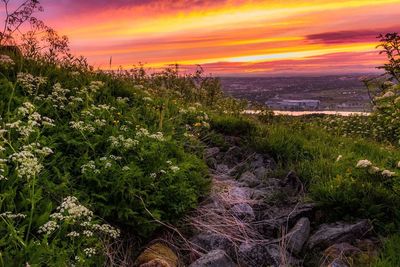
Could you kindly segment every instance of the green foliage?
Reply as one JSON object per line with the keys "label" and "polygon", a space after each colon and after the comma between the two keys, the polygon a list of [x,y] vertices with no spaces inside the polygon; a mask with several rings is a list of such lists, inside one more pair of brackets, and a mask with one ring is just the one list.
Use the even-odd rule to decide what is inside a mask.
{"label": "green foliage", "polygon": [[[331,212],[326,215],[330,219],[372,218],[379,231],[385,233],[394,231],[400,222],[400,215],[396,207],[400,206],[399,183],[399,173],[397,169],[397,163],[400,158],[400,151],[395,148],[360,138],[339,137],[327,132],[319,127],[305,126],[299,127],[299,123],[294,123],[293,118],[285,122],[276,122],[272,125],[264,126],[262,130],[258,132],[252,143],[253,147],[261,152],[270,154],[280,163],[280,168],[277,172],[295,170],[299,175],[308,188],[309,196]],[[379,172],[371,173],[371,170],[355,166],[359,161],[365,159],[370,160],[374,166],[379,167]],[[381,172],[386,169],[394,174],[390,177],[386,176]]]}
{"label": "green foliage", "polygon": [[384,246],[380,256],[379,257],[372,265],[374,267],[395,267],[400,266],[400,253],[399,255],[400,247],[400,235],[396,234],[387,239],[384,243]]}
{"label": "green foliage", "polygon": [[211,121],[211,128],[217,132],[227,135],[238,136],[249,136],[256,131],[256,124],[251,120],[245,117],[238,115],[225,114],[223,115],[216,115],[212,116]]}
{"label": "green foliage", "polygon": [[[190,210],[196,207],[197,201],[207,193],[210,183],[206,166],[201,157],[200,147],[196,136],[209,129],[209,119],[205,107],[220,100],[220,88],[216,87],[213,92],[208,89],[215,85],[211,80],[203,81],[201,93],[191,100],[187,91],[183,97],[176,92],[194,85],[190,77],[177,75],[143,76],[129,77],[125,75],[98,73],[82,68],[65,68],[44,61],[27,59],[22,60],[18,70],[13,59],[4,57],[0,65],[1,71],[0,138],[0,232],[3,237],[0,241],[0,262],[6,266],[21,266],[28,262],[32,266],[61,266],[74,264],[78,266],[100,266],[105,259],[105,247],[116,237],[117,227],[145,241],[160,226],[155,220],[174,223]],[[168,85],[168,89],[154,87],[160,79]]]}

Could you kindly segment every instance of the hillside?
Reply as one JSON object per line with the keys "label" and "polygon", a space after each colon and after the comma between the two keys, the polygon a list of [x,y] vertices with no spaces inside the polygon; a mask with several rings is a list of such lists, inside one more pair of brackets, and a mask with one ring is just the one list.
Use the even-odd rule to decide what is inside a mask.
{"label": "hillside", "polygon": [[385,89],[377,93],[375,111],[370,117],[308,117],[294,118],[272,115],[268,108],[256,116],[243,115],[241,111],[247,106],[245,102],[223,96],[218,79],[206,76],[200,70],[194,74],[180,75],[176,67],[149,76],[142,68],[110,73],[95,71],[86,65],[57,58],[27,57],[5,49],[0,58],[1,77],[0,206],[0,265],[5,266],[131,266],[135,263],[145,266],[174,266],[178,264],[196,266],[337,266],[398,266],[399,190],[399,166],[398,83],[385,82]]}

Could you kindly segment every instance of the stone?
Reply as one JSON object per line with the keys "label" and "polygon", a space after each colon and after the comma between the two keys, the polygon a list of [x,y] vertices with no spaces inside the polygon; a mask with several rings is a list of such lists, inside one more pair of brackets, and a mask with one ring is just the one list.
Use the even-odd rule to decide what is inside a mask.
{"label": "stone", "polygon": [[210,251],[214,250],[219,249],[229,252],[233,251],[233,245],[232,243],[227,237],[213,233],[211,233],[204,232],[198,234],[191,239],[191,243],[206,251]]}
{"label": "stone", "polygon": [[247,185],[247,186],[252,188],[255,187],[260,184],[260,182],[255,175],[251,172],[247,171],[240,176],[239,181],[242,182]]}
{"label": "stone", "polygon": [[206,163],[208,167],[212,169],[216,169],[218,164],[216,159],[212,157],[210,157],[206,159]]}
{"label": "stone", "polygon": [[[274,244],[266,244],[248,243],[244,243],[239,246],[238,255],[239,262],[241,266],[252,267],[274,266],[278,267],[283,266],[298,266],[298,261],[290,255],[287,251],[283,251],[278,245]],[[282,262],[282,258],[284,258],[286,262]]]}
{"label": "stone", "polygon": [[263,167],[264,163],[264,159],[262,155],[258,154],[255,154],[253,158],[254,158],[250,164],[250,167],[253,169],[260,168],[258,167]]}
{"label": "stone", "polygon": [[349,265],[342,260],[340,259],[334,259],[332,262],[327,265],[327,267],[349,267]]}
{"label": "stone", "polygon": [[281,187],[283,187],[288,195],[296,195],[300,193],[304,192],[304,188],[302,183],[299,178],[295,172],[292,171],[288,173],[285,179],[281,181]]}
{"label": "stone", "polygon": [[135,262],[135,266],[148,267],[160,266],[161,267],[177,267],[180,263],[176,254],[169,246],[161,242],[156,242],[145,249],[138,257]]}
{"label": "stone", "polygon": [[268,170],[264,167],[259,167],[254,170],[254,172],[255,176],[261,181],[265,178],[268,172]]}
{"label": "stone", "polygon": [[216,171],[219,173],[225,173],[223,174],[229,173],[229,169],[230,170],[228,166],[224,164],[218,164],[216,167]]}
{"label": "stone", "polygon": [[244,187],[238,187],[234,186],[236,187],[231,188],[229,192],[230,196],[238,201],[242,200],[245,201],[251,198],[251,192],[248,188]]}
{"label": "stone", "polygon": [[205,149],[205,152],[204,153],[206,158],[209,158],[214,157],[218,154],[220,153],[220,149],[217,147],[211,147],[213,148],[209,148]]}
{"label": "stone", "polygon": [[269,209],[264,209],[264,211],[260,213],[259,222],[255,223],[254,226],[263,236],[269,238],[274,235],[278,234],[282,226],[289,227],[293,227],[298,220],[303,217],[311,218],[313,216],[316,205],[315,203],[305,203],[292,207],[288,207],[284,208],[278,207]]}
{"label": "stone", "polygon": [[341,222],[337,222],[332,224],[324,224],[319,227],[316,232],[313,233],[308,242],[308,247],[311,249],[317,249],[317,248],[322,250],[336,243],[349,242],[364,237],[367,233],[373,229],[369,220],[361,220],[353,224]]}
{"label": "stone", "polygon": [[285,237],[285,241],[287,242],[287,250],[292,253],[296,254],[300,253],[304,245],[308,239],[310,234],[310,220],[306,217],[302,217],[304,218],[299,219],[295,225]]}
{"label": "stone", "polygon": [[334,259],[339,258],[343,256],[350,257],[361,253],[362,251],[358,248],[345,242],[341,243],[335,244],[326,249],[323,254],[328,258],[332,258]]}
{"label": "stone", "polygon": [[243,153],[241,149],[237,146],[232,146],[232,147],[228,149],[228,150],[225,154],[224,158],[224,162],[228,165],[235,165],[243,160]]}
{"label": "stone", "polygon": [[251,206],[249,204],[245,203],[238,203],[240,204],[235,204],[230,210],[233,215],[237,218],[243,221],[249,222],[254,220],[255,219],[255,215],[253,210]]}
{"label": "stone", "polygon": [[196,261],[189,265],[189,267],[236,267],[235,263],[231,260],[223,250],[218,249],[216,250],[210,251],[210,252],[196,260]]}

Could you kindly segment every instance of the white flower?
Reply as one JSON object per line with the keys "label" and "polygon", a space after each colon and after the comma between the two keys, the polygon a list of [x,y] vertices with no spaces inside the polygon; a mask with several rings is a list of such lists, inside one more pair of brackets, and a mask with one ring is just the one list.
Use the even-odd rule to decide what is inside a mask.
{"label": "white flower", "polygon": [[366,160],[359,160],[356,166],[358,168],[366,168],[372,166],[372,164],[369,160],[365,159]]}
{"label": "white flower", "polygon": [[375,166],[371,166],[368,171],[368,172],[372,174],[376,174],[376,173],[380,172],[380,168],[379,168]]}
{"label": "white flower", "polygon": [[87,256],[87,257],[91,257],[95,255],[96,253],[96,249],[94,248],[86,248],[83,250],[84,252]]}
{"label": "white flower", "polygon": [[339,155],[336,160],[336,162],[340,161],[342,159],[342,155]]}
{"label": "white flower", "polygon": [[54,221],[49,221],[40,227],[39,228],[38,233],[40,233],[48,235],[55,231],[60,226]]}
{"label": "white flower", "polygon": [[3,66],[7,68],[16,64],[15,63],[8,55],[0,55],[0,65]]}
{"label": "white flower", "polygon": [[121,169],[124,171],[126,171],[130,170],[130,167],[129,166],[125,166]]}
{"label": "white flower", "polygon": [[386,177],[392,177],[396,175],[396,173],[388,170],[383,170],[382,173],[383,176]]}
{"label": "white flower", "polygon": [[14,214],[8,211],[3,213],[2,214],[1,212],[0,217],[10,218],[8,219],[23,219],[27,217],[25,214],[21,214],[21,213]]}
{"label": "white flower", "polygon": [[170,168],[174,173],[180,170],[181,169],[177,166],[170,166]]}

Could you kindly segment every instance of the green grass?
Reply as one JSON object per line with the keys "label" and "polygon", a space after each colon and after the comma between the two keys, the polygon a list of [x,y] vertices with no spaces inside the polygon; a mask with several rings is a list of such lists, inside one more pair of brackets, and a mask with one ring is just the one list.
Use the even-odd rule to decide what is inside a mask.
{"label": "green grass", "polygon": [[253,147],[261,152],[269,153],[276,159],[280,166],[280,171],[295,170],[305,184],[311,198],[319,203],[330,212],[326,216],[331,219],[369,218],[373,220],[378,230],[383,233],[393,232],[398,227],[400,220],[397,208],[400,204],[400,198],[398,192],[399,176],[386,178],[379,174],[370,174],[364,169],[355,168],[359,160],[367,159],[380,168],[397,172],[397,163],[400,158],[400,151],[396,148],[378,143],[371,140],[354,137],[343,137],[334,135],[319,127],[302,124],[277,122],[264,127],[253,140]]}

